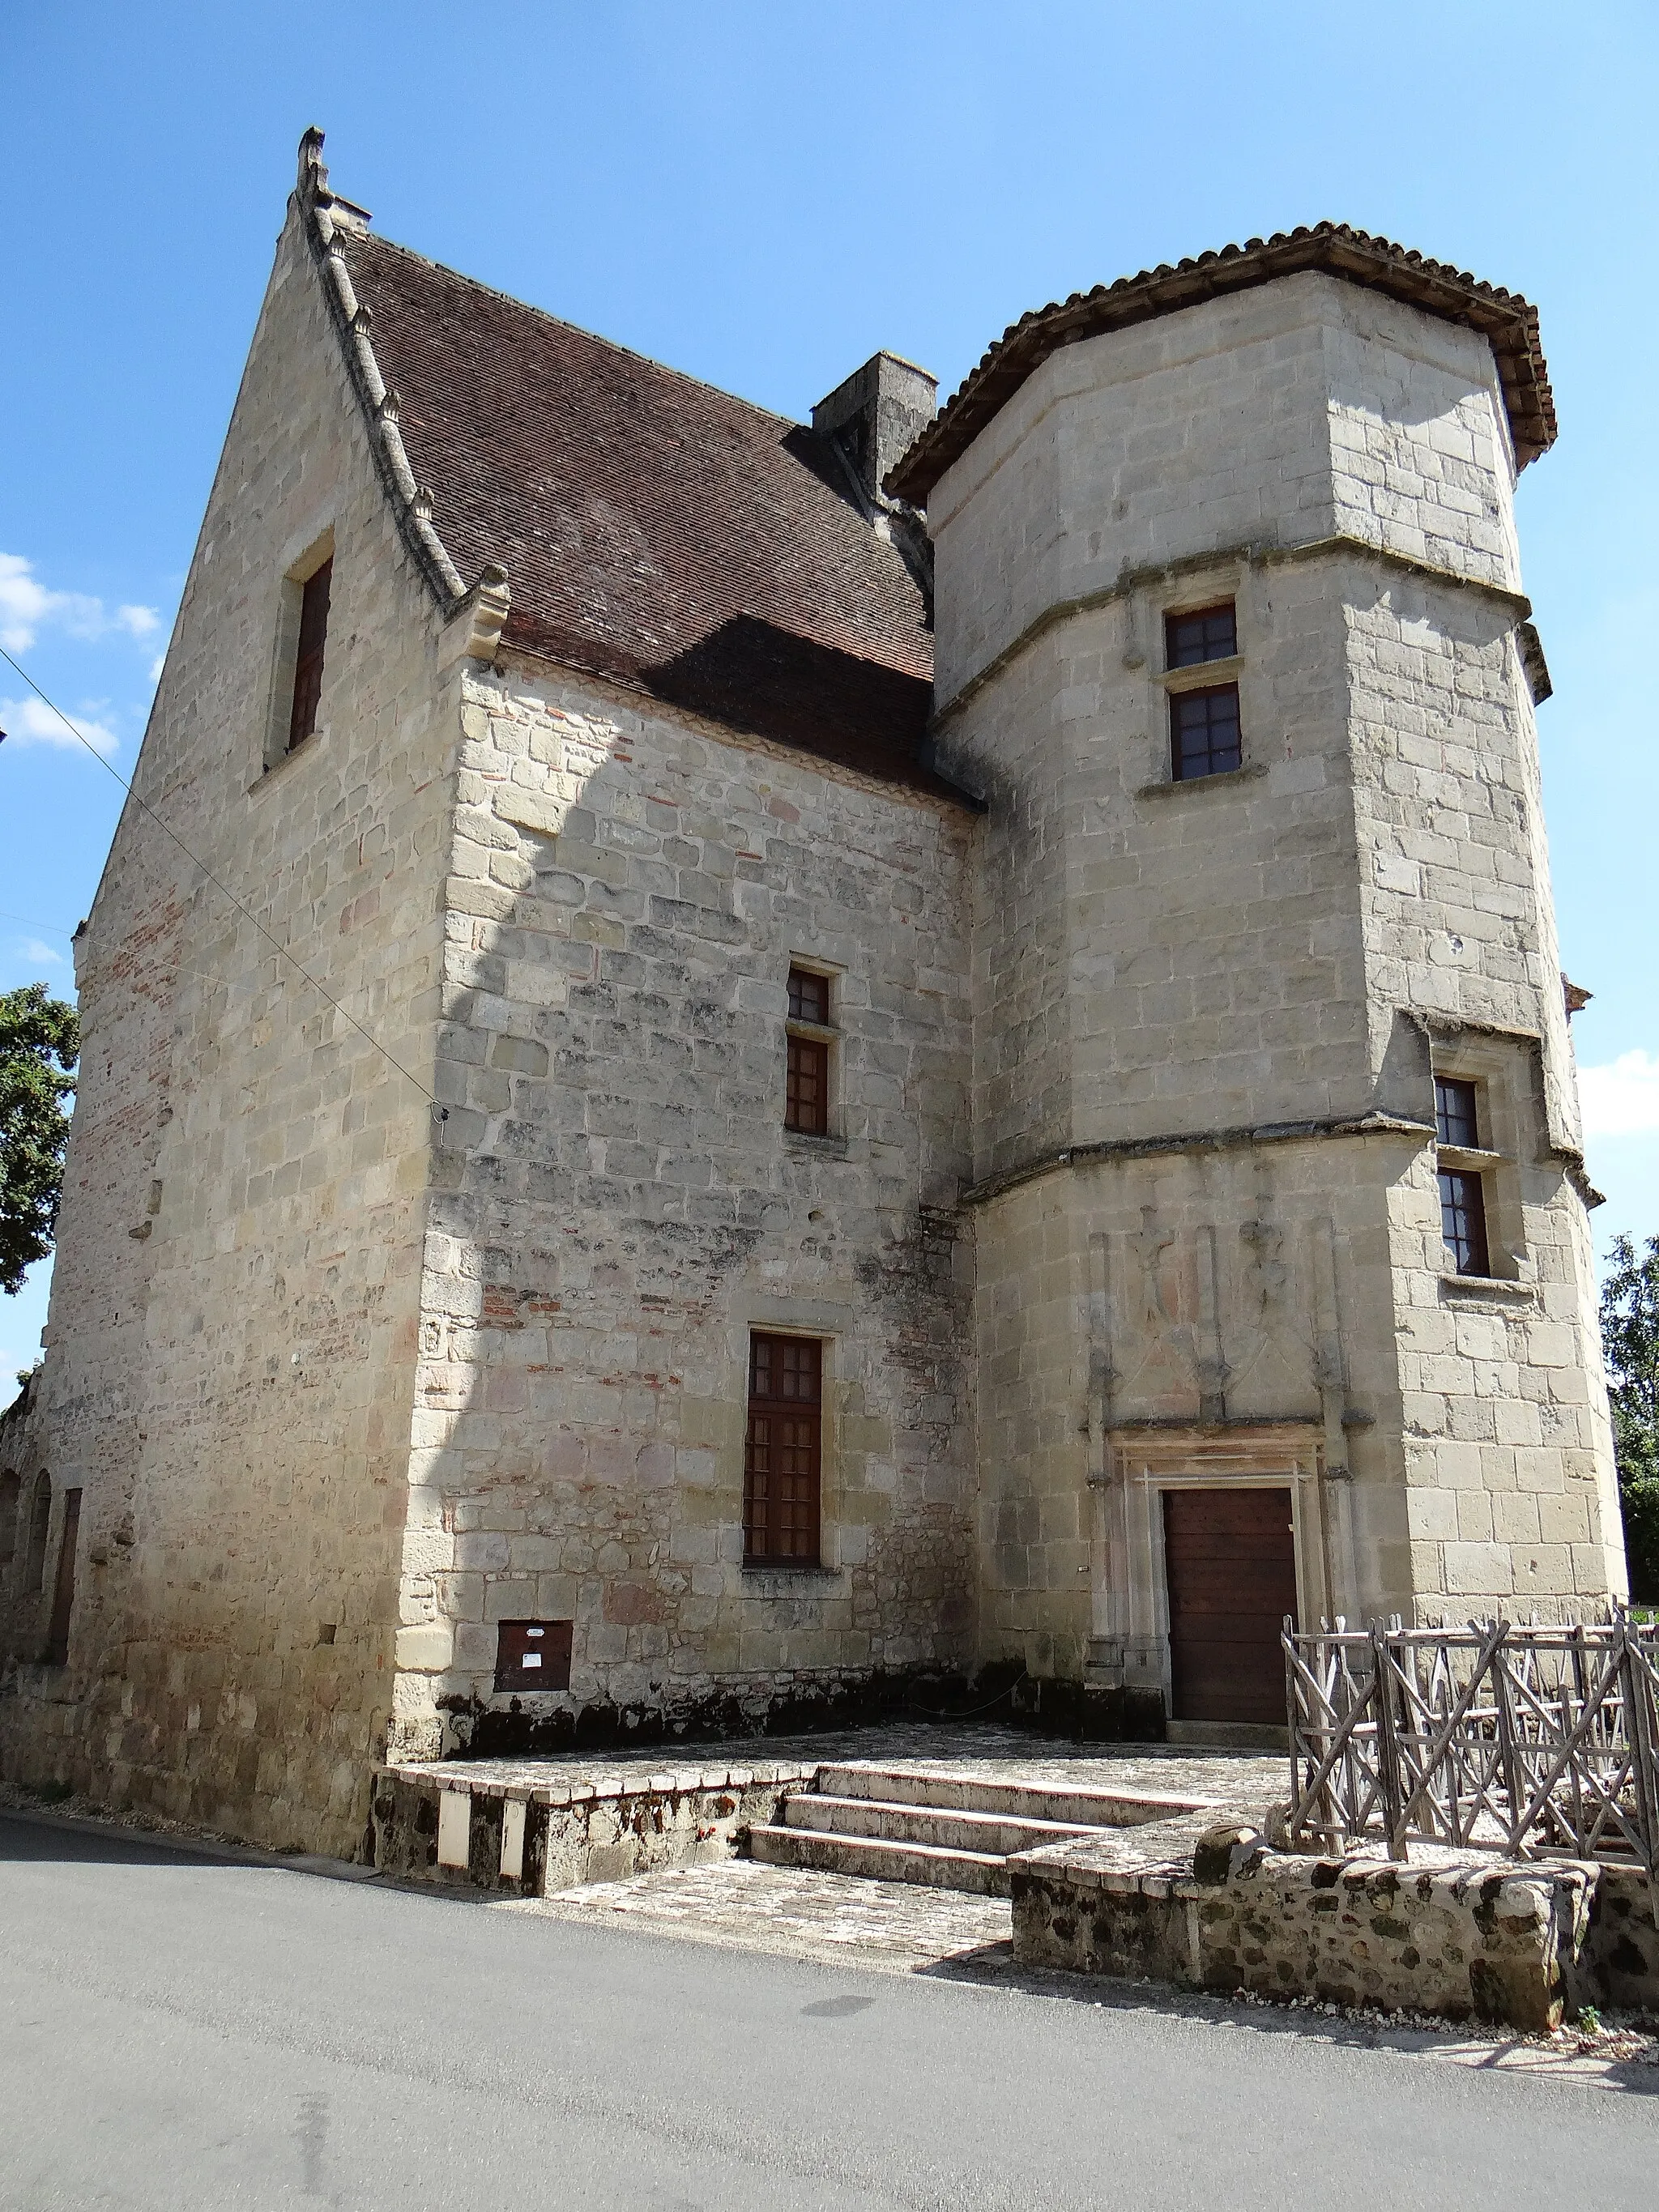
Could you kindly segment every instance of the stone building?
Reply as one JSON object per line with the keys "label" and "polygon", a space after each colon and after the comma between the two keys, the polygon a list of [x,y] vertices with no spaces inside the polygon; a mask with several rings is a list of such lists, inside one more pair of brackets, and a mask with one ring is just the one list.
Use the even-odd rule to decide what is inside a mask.
{"label": "stone building", "polygon": [[1555,431],[1534,313],[1522,300],[1364,234],[1326,225],[1145,274],[1024,318],[936,415],[931,378],[880,354],[797,425],[691,381],[384,242],[329,185],[310,133],[127,807],[77,957],[86,1040],[43,1366],[0,1431],[4,1768],[276,1841],[356,1848],[374,1761],[620,1730],[761,1726],[964,1689],[1111,1733],[1259,1726],[1278,1711],[1282,1615],[1597,1614],[1624,1585],[1571,1060],[1550,906],[1532,708],[1548,684],[1519,580],[1512,489]]}

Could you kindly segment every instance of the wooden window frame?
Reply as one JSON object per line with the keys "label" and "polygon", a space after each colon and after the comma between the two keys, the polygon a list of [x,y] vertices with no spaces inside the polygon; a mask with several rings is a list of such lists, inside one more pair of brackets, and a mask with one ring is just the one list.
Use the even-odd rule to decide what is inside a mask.
{"label": "wooden window frame", "polygon": [[[1172,691],[1169,699],[1171,780],[1177,782],[1198,781],[1217,775],[1235,773],[1243,766],[1242,720],[1237,682],[1218,684],[1194,685]],[[1189,765],[1184,745],[1183,712],[1192,702],[1224,698],[1231,701],[1232,741],[1231,746],[1218,749],[1212,744],[1207,725],[1201,766],[1196,753]]]}
{"label": "wooden window frame", "polygon": [[[1194,608],[1167,609],[1164,614],[1164,662],[1166,672],[1175,673],[1238,658],[1237,599],[1231,597]],[[1208,638],[1200,640],[1198,653],[1186,658],[1186,648],[1176,647],[1176,634],[1180,626],[1197,623],[1213,624],[1224,614],[1227,623],[1224,641],[1218,639],[1212,650]]]}
{"label": "wooden window frame", "polygon": [[[1239,646],[1237,596],[1227,596],[1196,606],[1164,608],[1161,615],[1164,665],[1155,679],[1167,695],[1166,771],[1170,784],[1190,783],[1245,771],[1245,762],[1240,678],[1243,665]],[[1214,745],[1209,711],[1206,710],[1203,748],[1188,751],[1183,721],[1194,702],[1224,700],[1231,703],[1231,742],[1219,748]],[[1177,636],[1182,625],[1206,625],[1206,634],[1194,641],[1181,641]]]}
{"label": "wooden window frame", "polygon": [[1504,1166],[1504,1157],[1488,1148],[1491,1110],[1484,1084],[1475,1076],[1453,1073],[1437,1066],[1432,1071],[1436,1140],[1437,1193],[1441,1212],[1441,1238],[1455,1277],[1495,1280],[1492,1255],[1493,1176]]}
{"label": "wooden window frame", "polygon": [[1443,1242],[1452,1256],[1457,1275],[1491,1279],[1491,1266],[1484,1179],[1476,1170],[1440,1167],[1437,1170]]}
{"label": "wooden window frame", "polygon": [[1466,1151],[1480,1149],[1480,1120],[1478,1085],[1471,1079],[1436,1073],[1434,1078],[1437,1145]]}
{"label": "wooden window frame", "polygon": [[[744,1566],[815,1570],[822,1566],[824,1339],[773,1331],[752,1331],[750,1337],[746,1368],[747,1407],[744,1472]],[[792,1377],[798,1387],[790,1391],[782,1387]]]}
{"label": "wooden window frame", "polygon": [[[265,774],[281,766],[327,726],[319,719],[332,622],[332,573],[336,548],[331,524],[283,572],[280,582],[262,767]],[[321,640],[316,638],[318,594],[326,594],[327,604],[321,610]],[[307,624],[307,592],[312,593],[312,616]]]}
{"label": "wooden window frame", "polygon": [[834,1101],[835,1053],[840,1033],[834,1021],[835,975],[792,959],[787,976],[784,1127],[791,1135],[826,1138],[834,1134]]}

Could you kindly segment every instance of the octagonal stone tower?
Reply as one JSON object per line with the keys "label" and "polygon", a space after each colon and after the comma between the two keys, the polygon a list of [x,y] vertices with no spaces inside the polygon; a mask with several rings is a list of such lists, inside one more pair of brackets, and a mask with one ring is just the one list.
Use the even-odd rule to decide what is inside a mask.
{"label": "octagonal stone tower", "polygon": [[984,1656],[1087,1688],[1107,1724],[1282,1721],[1278,1618],[1597,1613],[1625,1586],[1571,1060],[1548,884],[1533,708],[1548,684],[1521,585],[1512,500],[1518,470],[1552,441],[1554,419],[1533,311],[1524,301],[1362,234],[1328,226],[1141,276],[1027,317],[991,352],[887,482],[927,510],[937,556],[937,745],[941,765],[992,800],[974,929],[974,1096]]}

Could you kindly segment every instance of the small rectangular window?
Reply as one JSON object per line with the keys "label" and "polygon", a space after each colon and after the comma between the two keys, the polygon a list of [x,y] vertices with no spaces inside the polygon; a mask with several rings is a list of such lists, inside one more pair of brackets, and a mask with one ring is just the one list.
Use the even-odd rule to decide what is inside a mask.
{"label": "small rectangular window", "polygon": [[1482,1177],[1478,1174],[1466,1171],[1440,1170],[1438,1178],[1443,1242],[1452,1253],[1458,1274],[1486,1277],[1490,1272]]}
{"label": "small rectangular window", "polygon": [[790,1019],[826,1026],[830,1019],[830,980],[828,976],[792,967],[788,977],[788,1011]]}
{"label": "small rectangular window", "polygon": [[330,606],[331,556],[304,581],[301,603],[297,652],[288,741],[290,751],[314,732],[320,701],[325,647]]}
{"label": "small rectangular window", "polygon": [[1173,670],[1235,656],[1237,651],[1235,603],[1229,601],[1204,610],[1165,616],[1166,667]]}
{"label": "small rectangular window", "polygon": [[544,1692],[565,1690],[569,1687],[574,1624],[568,1620],[544,1621],[505,1620],[499,1623],[495,1687],[497,1692]]}
{"label": "small rectangular window", "polygon": [[1468,1150],[1479,1148],[1476,1088],[1473,1082],[1438,1077],[1435,1078],[1435,1097],[1437,1138],[1438,1144]]}
{"label": "small rectangular window", "polygon": [[744,1563],[815,1566],[819,1562],[823,1346],[818,1340],[757,1334],[751,1337],[744,1470]]}
{"label": "small rectangular window", "polygon": [[824,1042],[791,1036],[787,1040],[787,1070],[786,1129],[799,1133],[819,1135],[826,1133],[828,1124],[828,1045]]}
{"label": "small rectangular window", "polygon": [[1176,692],[1170,698],[1172,775],[1177,781],[1192,780],[1238,769],[1242,762],[1238,693],[1236,684]]}
{"label": "small rectangular window", "polygon": [[827,1135],[830,1126],[830,1045],[828,1038],[799,1034],[795,1026],[826,1029],[830,1024],[830,978],[821,974],[792,966],[787,978],[787,1002],[790,1029],[787,1040],[786,1102],[785,1127],[792,1132],[813,1135]]}

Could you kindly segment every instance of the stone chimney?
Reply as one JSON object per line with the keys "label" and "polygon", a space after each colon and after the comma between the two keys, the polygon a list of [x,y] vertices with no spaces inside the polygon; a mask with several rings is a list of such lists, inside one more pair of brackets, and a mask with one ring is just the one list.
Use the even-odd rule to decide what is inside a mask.
{"label": "stone chimney", "polygon": [[888,351],[879,352],[812,409],[812,428],[823,435],[833,435],[873,509],[888,504],[880,489],[884,477],[895,465],[935,414],[937,380],[931,374]]}

